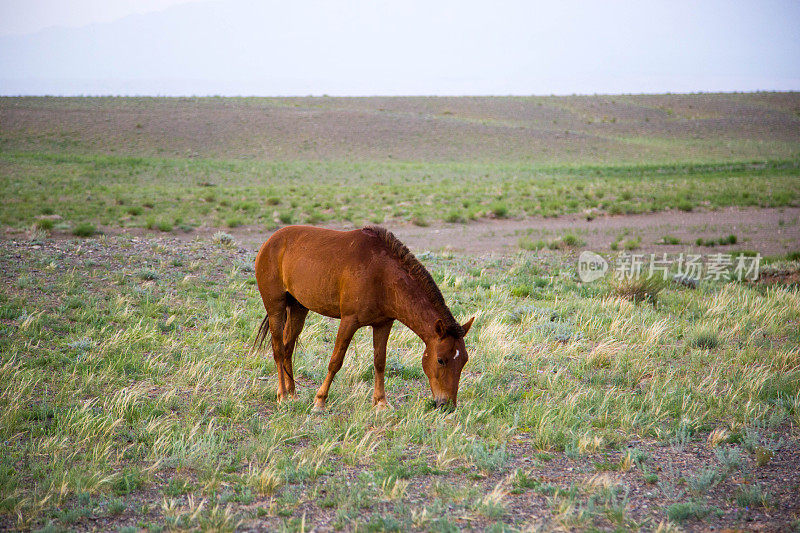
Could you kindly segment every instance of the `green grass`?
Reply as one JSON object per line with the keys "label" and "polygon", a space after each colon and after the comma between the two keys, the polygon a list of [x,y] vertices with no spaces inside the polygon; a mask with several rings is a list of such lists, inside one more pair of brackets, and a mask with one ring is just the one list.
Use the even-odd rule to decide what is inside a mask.
{"label": "green grass", "polygon": [[[395,206],[387,221],[454,221],[485,217],[550,216],[592,209],[602,212],[640,213],[675,208],[687,196],[710,207],[739,206],[800,206],[800,163],[796,161],[775,161],[759,164],[753,163],[546,167],[509,163],[344,162],[277,162],[201,159],[171,159],[150,157],[3,151],[0,155],[0,185],[7,193],[0,201],[0,224],[21,227],[30,227],[44,202],[52,212],[75,224],[87,222],[98,226],[143,227],[168,232],[177,224],[203,225],[274,224],[275,210],[281,225],[303,220],[322,221],[315,198],[328,198],[325,220],[362,222],[372,219],[389,204]],[[212,193],[204,184],[210,174],[219,177]],[[619,189],[629,187],[630,200],[618,200]],[[453,210],[453,203],[470,206]],[[764,182],[764,186],[752,187],[753,181]],[[499,191],[503,201],[493,199]]]}
{"label": "green grass", "polygon": [[737,492],[735,497],[735,501],[741,508],[753,508],[767,506],[770,504],[771,500],[770,494],[759,484],[741,487]]}
{"label": "green grass", "polygon": [[[696,520],[703,519],[715,510],[707,507],[700,503],[692,501],[690,502],[683,502],[672,504],[667,510],[667,518],[672,521],[679,522],[684,522],[692,519]],[[716,511],[721,513],[721,511],[716,510]]]}
{"label": "green grass", "polygon": [[[613,454],[630,440],[655,443],[698,438],[719,425],[771,430],[800,422],[798,404],[797,324],[800,314],[796,290],[710,282],[693,291],[674,285],[660,286],[656,304],[637,305],[608,295],[608,287],[576,284],[572,262],[557,254],[535,259],[526,254],[483,258],[430,254],[423,256],[458,319],[478,315],[467,341],[471,357],[462,379],[458,408],[452,414],[429,409],[429,388],[420,366],[421,342],[399,323],[390,336],[386,396],[395,409],[376,418],[370,406],[372,373],[371,336],[359,331],[333,386],[327,414],[309,416],[313,395],[325,373],[337,323],[311,314],[294,359],[299,398],[284,405],[275,403],[275,368],[270,354],[250,354],[249,346],[263,313],[251,270],[235,268],[238,249],[195,241],[172,249],[117,237],[103,237],[116,251],[107,262],[86,268],[94,260],[80,241],[62,241],[60,249],[1,246],[0,256],[9,291],[1,297],[0,436],[7,443],[0,470],[0,520],[22,515],[21,527],[76,526],[96,515],[130,516],[149,497],[147,520],[169,527],[226,527],[256,518],[244,509],[258,498],[268,510],[262,518],[275,527],[283,520],[314,520],[316,506],[333,505],[341,527],[361,528],[373,522],[369,509],[379,505],[387,527],[432,529],[468,516],[487,527],[509,516],[508,490],[543,492],[551,499],[547,520],[586,528],[609,519],[633,528],[623,491],[571,478],[567,485],[545,483],[516,473],[523,458],[536,459],[538,472],[564,461],[592,470],[595,453]],[[649,468],[648,453],[639,449],[605,458],[613,471]],[[693,493],[706,496],[719,488],[717,473],[683,472]],[[720,446],[715,453],[720,475],[742,468],[743,457],[736,447]],[[671,521],[700,519],[712,504],[668,508]],[[699,351],[689,341],[699,328],[714,331],[722,341],[712,350]],[[46,280],[21,275],[23,265],[48,265],[55,260],[61,264]],[[421,492],[429,503],[412,516],[404,506]],[[747,436],[748,450],[768,446],[764,436]],[[649,482],[676,481],[680,474],[663,471]],[[93,506],[79,501],[84,496],[114,503]],[[781,446],[768,445],[777,458]],[[536,303],[519,305],[534,294]]]}
{"label": "green grass", "polygon": [[695,244],[698,246],[702,246],[713,247],[717,245],[723,246],[736,244],[739,241],[736,235],[732,234],[725,237],[706,239],[700,238],[696,239]]}
{"label": "green grass", "polygon": [[715,349],[720,345],[721,341],[718,332],[706,326],[704,327],[698,327],[690,332],[687,341],[690,346],[703,349]]}
{"label": "green grass", "polygon": [[94,235],[97,231],[95,225],[87,222],[82,222],[77,225],[73,228],[72,232],[75,236],[82,237],[90,237]]}

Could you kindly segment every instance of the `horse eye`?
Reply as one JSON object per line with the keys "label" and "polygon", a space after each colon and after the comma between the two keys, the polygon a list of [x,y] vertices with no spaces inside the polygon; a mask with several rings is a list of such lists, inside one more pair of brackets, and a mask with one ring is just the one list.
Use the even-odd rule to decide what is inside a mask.
{"label": "horse eye", "polygon": [[445,360],[441,358],[438,358],[438,363],[443,366],[445,365]]}

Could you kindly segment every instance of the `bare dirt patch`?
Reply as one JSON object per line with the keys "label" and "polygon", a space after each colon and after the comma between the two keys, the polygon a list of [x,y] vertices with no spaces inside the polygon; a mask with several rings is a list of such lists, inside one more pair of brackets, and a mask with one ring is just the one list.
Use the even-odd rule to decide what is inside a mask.
{"label": "bare dirt patch", "polygon": [[[570,215],[554,218],[533,217],[520,220],[488,220],[462,225],[444,225],[426,228],[407,226],[392,228],[399,237],[413,248],[435,248],[448,247],[454,251],[471,253],[506,252],[518,249],[520,236],[547,241],[572,233],[585,243],[580,248],[602,251],[611,250],[612,243],[620,236],[625,240],[639,238],[641,251],[674,253],[689,249],[730,253],[737,250],[753,250],[765,255],[782,254],[800,247],[800,209],[725,208],[713,211],[685,212],[674,210],[648,214],[619,216],[604,216],[589,220],[583,215]],[[737,235],[737,244],[724,246],[698,246],[695,241],[699,238],[707,240],[729,236]],[[660,244],[666,235],[677,238],[682,244]]]}
{"label": "bare dirt patch", "polygon": [[[706,252],[732,253],[741,250],[757,251],[764,256],[783,254],[800,249],[800,208],[724,208],[711,211],[686,212],[675,210],[636,215],[602,216],[590,220],[584,215],[568,215],[554,218],[532,217],[521,219],[484,219],[462,224],[439,223],[424,227],[407,224],[387,224],[388,228],[413,250],[448,250],[467,254],[507,253],[518,250],[521,238],[548,241],[570,234],[576,235],[583,243],[579,248],[600,251],[610,251],[615,240],[622,236],[620,243],[639,237],[638,251],[650,253],[675,253],[691,250]],[[258,226],[249,225],[232,229],[226,228],[222,230],[230,234],[243,246],[256,250],[273,232]],[[194,233],[175,232],[181,240],[210,239],[220,228],[200,227]],[[698,237],[707,241],[729,236],[737,236],[737,244],[708,246],[695,244]],[[336,223],[324,225],[334,229],[354,229],[356,225]],[[681,244],[662,244],[664,236],[671,236],[679,240]],[[127,230],[123,233],[138,235],[154,234],[148,230]],[[108,229],[109,234],[119,233],[118,229]]]}

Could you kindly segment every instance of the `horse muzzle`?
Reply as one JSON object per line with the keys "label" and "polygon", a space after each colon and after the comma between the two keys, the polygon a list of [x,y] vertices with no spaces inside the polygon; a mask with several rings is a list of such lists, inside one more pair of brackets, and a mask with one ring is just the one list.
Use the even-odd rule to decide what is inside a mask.
{"label": "horse muzzle", "polygon": [[434,400],[436,409],[451,410],[455,409],[456,404],[455,400],[453,400],[446,398],[438,398]]}

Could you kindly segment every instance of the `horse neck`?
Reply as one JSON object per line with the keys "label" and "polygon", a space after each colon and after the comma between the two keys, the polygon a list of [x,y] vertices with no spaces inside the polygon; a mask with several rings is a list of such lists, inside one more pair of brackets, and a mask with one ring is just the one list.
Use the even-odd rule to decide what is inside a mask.
{"label": "horse neck", "polygon": [[391,284],[395,287],[405,287],[407,290],[400,290],[390,291],[393,297],[387,298],[391,308],[391,315],[404,324],[422,339],[426,344],[437,336],[435,332],[435,324],[438,319],[445,319],[433,304],[428,296],[418,283],[403,268],[398,268],[398,275],[406,278],[406,283]]}

